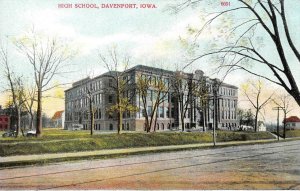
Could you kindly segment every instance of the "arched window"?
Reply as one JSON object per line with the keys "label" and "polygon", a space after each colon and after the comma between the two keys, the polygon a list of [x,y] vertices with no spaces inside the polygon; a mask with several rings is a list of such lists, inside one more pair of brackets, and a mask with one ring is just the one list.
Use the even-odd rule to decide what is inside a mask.
{"label": "arched window", "polygon": [[170,124],[169,122],[167,128],[170,129]]}
{"label": "arched window", "polygon": [[110,124],[109,129],[109,130],[113,130],[113,124]]}
{"label": "arched window", "polygon": [[122,124],[122,130],[125,130],[125,126],[126,125]]}
{"label": "arched window", "polygon": [[127,123],[127,130],[129,130],[129,123]]}

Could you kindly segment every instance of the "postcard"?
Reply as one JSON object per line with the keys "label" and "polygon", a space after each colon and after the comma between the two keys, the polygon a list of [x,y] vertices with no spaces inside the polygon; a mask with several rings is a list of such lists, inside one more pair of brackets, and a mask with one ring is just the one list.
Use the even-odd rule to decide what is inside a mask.
{"label": "postcard", "polygon": [[0,181],[0,189],[5,190],[273,190],[300,190],[300,185],[300,35],[300,4],[298,0],[86,0],[0,0]]}

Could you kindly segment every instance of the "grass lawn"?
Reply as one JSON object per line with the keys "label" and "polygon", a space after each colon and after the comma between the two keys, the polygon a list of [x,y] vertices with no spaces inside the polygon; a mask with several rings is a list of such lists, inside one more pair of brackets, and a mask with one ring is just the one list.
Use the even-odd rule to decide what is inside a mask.
{"label": "grass lawn", "polygon": [[287,130],[286,132],[286,136],[287,138],[292,137],[300,137],[300,129],[296,129],[298,130]]}
{"label": "grass lawn", "polygon": [[[286,138],[299,137],[300,137],[300,129],[296,129],[298,130],[286,130]],[[283,130],[280,130],[279,133],[280,137],[283,137]],[[273,133],[277,135],[277,132],[273,132]]]}
{"label": "grass lawn", "polygon": [[[31,154],[52,153],[84,151],[106,149],[124,148],[141,147],[154,146],[169,145],[175,145],[212,142],[212,136],[211,132],[167,132],[145,133],[123,133],[119,135],[115,133],[111,134],[96,134],[91,137],[88,131],[69,131],[57,129],[44,129],[42,137],[36,138],[21,137],[19,138],[0,138],[0,156],[22,155]],[[275,139],[269,132],[243,132],[221,131],[217,131],[217,141],[239,141],[265,139]]]}

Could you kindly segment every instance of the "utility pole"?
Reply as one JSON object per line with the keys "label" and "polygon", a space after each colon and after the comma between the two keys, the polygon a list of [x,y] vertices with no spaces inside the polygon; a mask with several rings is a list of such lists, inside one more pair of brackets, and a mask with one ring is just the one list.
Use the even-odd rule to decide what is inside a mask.
{"label": "utility pole", "polygon": [[[273,110],[277,110],[277,138],[279,142],[279,110],[284,110],[284,108],[282,107],[274,107]],[[285,136],[285,132],[284,133],[284,138]],[[285,131],[285,129],[283,130]]]}
{"label": "utility pole", "polygon": [[213,143],[215,147],[216,145],[216,130],[218,126],[217,111],[218,113],[217,108],[217,95],[219,87],[217,83],[218,83],[216,78],[215,80],[214,78],[213,83],[213,95],[214,109],[214,113],[213,122],[214,120],[213,129]]}

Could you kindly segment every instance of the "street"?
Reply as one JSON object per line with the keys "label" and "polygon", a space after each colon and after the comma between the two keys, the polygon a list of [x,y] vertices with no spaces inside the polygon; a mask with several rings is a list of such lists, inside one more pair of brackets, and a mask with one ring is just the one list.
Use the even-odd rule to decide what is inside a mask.
{"label": "street", "polygon": [[212,149],[193,150],[150,154],[137,155],[120,158],[100,160],[80,161],[60,163],[42,166],[31,166],[0,170],[0,189],[38,189],[42,190],[53,189],[58,189],[62,190],[69,189],[300,189],[300,155],[299,148],[300,140],[293,141],[253,145],[238,146]]}

